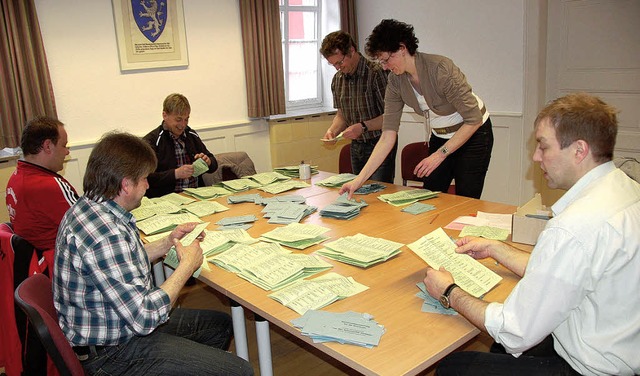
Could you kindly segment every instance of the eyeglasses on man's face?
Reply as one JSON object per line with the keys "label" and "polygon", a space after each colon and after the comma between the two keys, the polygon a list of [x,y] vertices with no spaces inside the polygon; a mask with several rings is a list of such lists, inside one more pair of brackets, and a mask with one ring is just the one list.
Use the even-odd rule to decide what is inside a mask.
{"label": "eyeglasses on man's face", "polygon": [[343,55],[342,59],[334,63],[328,62],[329,64],[330,65],[337,69],[338,69],[343,65],[345,58],[346,60],[347,55]]}

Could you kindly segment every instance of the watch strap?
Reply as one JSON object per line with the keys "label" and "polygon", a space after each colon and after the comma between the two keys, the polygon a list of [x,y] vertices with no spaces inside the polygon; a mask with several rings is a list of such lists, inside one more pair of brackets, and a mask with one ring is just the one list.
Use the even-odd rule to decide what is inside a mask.
{"label": "watch strap", "polygon": [[459,287],[456,283],[452,283],[446,288],[442,295],[448,298],[452,291],[455,287]]}
{"label": "watch strap", "polygon": [[367,132],[368,130],[368,128],[365,122],[363,121],[360,122],[360,123],[363,129],[363,132]]}

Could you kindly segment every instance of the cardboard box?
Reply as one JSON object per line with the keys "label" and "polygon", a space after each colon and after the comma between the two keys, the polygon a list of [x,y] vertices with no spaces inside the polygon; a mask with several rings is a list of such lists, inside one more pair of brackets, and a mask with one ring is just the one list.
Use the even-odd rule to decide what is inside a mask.
{"label": "cardboard box", "polygon": [[538,237],[546,225],[551,213],[542,204],[542,200],[540,194],[536,193],[532,199],[522,206],[518,207],[517,211],[513,214],[512,225],[512,241],[531,245],[535,245]]}

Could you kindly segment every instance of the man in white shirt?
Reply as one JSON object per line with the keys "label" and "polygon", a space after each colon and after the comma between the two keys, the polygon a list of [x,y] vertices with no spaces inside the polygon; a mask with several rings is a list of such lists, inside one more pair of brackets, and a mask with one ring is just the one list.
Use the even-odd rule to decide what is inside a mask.
{"label": "man in white shirt", "polygon": [[572,94],[555,100],[542,110],[535,121],[536,149],[532,160],[539,162],[550,187],[568,190],[552,207],[553,217],[540,235],[531,254],[520,251],[504,243],[479,238],[467,237],[457,240],[457,253],[465,253],[477,259],[491,257],[523,278],[503,303],[490,303],[474,298],[455,285],[451,274],[444,270],[427,269],[425,283],[430,294],[457,311],[479,328],[489,333],[496,342],[490,353],[460,352],[446,357],[438,366],[437,375],[492,374],[545,374],[629,375],[640,374],[640,295],[637,290],[640,280],[640,185],[614,166],[612,160],[617,131],[616,110],[595,97],[585,94]]}

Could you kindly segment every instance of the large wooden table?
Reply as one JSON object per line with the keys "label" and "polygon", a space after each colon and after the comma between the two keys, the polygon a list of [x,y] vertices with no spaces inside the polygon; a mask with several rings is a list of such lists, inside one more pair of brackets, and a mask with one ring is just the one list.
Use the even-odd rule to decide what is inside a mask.
{"label": "large wooden table", "polygon": [[[369,287],[367,291],[329,305],[323,310],[335,312],[353,311],[370,313],[386,330],[378,346],[370,349],[357,346],[334,343],[315,344],[291,325],[291,320],[300,316],[296,312],[268,297],[269,293],[237,276],[211,264],[211,271],[202,270],[200,279],[239,304],[357,371],[368,375],[393,375],[416,374],[424,370],[477,335],[480,331],[461,316],[449,316],[421,312],[422,300],[415,295],[419,291],[415,284],[423,280],[426,263],[405,246],[399,255],[383,263],[364,269],[327,259],[333,266],[331,271],[348,276]],[[475,214],[478,210],[495,213],[514,213],[514,206],[445,194],[425,202],[436,206],[436,210],[417,215],[401,212],[399,208],[380,201],[376,196],[411,188],[386,184],[385,190],[365,196],[357,195],[357,199],[364,199],[368,204],[357,217],[351,220],[341,220],[321,217],[318,212],[304,219],[303,223],[318,224],[332,229],[327,234],[333,239],[358,233],[408,244],[439,227],[443,227],[460,215]],[[260,212],[262,206],[249,203],[231,205],[226,203],[226,197],[217,200],[231,209],[202,219],[213,222],[227,216],[254,214],[260,219],[247,231],[255,238],[277,226],[268,224]],[[501,283],[483,298],[487,301],[502,301],[517,282],[517,276],[491,260],[483,260],[485,265],[503,277]],[[308,203],[321,209],[338,198],[338,190],[315,186],[281,194],[302,194]],[[330,175],[326,173],[312,176],[312,181],[318,181]],[[298,252],[312,253],[323,246],[318,245]],[[458,237],[459,231],[445,230],[451,236]],[[264,197],[271,195],[257,190]]]}

